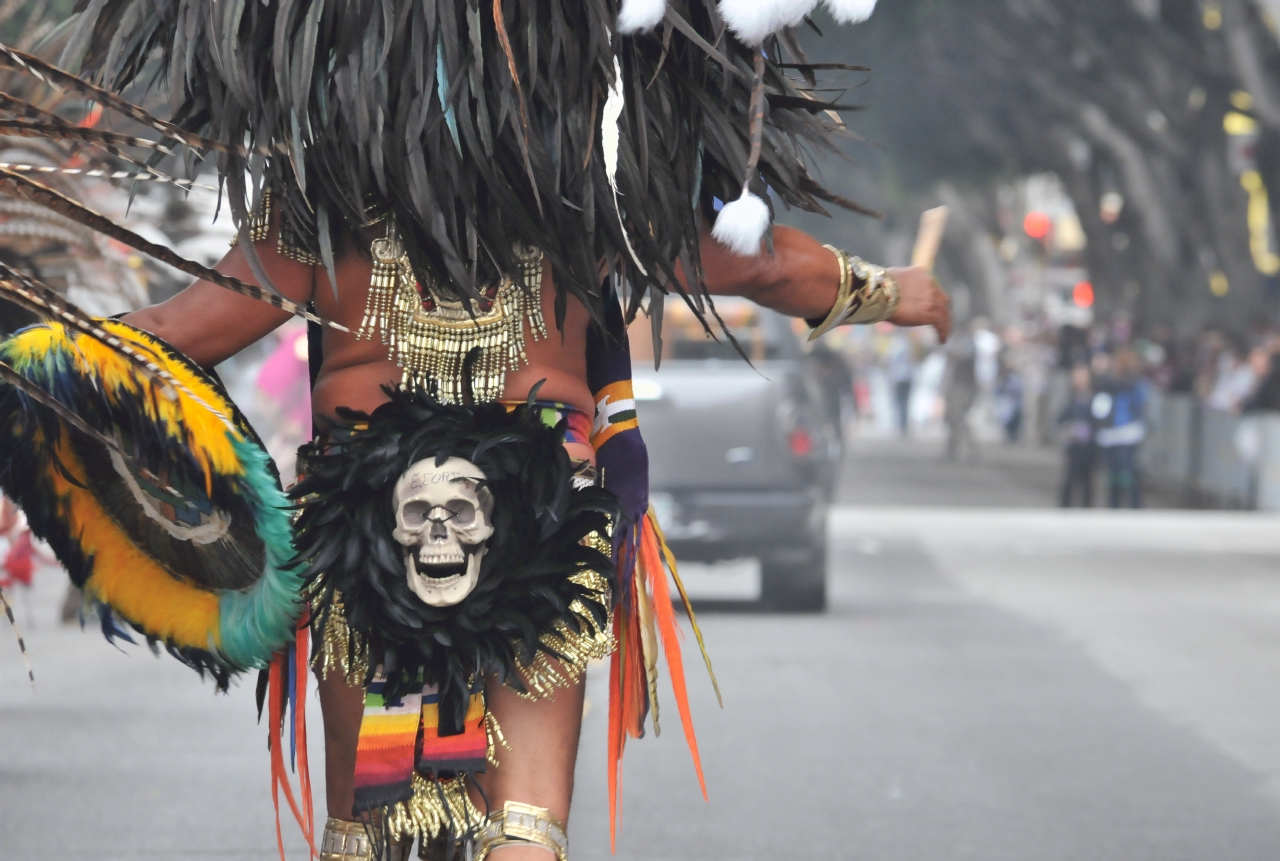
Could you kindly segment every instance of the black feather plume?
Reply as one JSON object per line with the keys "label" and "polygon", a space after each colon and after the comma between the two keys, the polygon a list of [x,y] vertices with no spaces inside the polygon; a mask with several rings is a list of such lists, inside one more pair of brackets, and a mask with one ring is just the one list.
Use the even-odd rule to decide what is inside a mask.
{"label": "black feather plume", "polygon": [[[386,389],[390,400],[368,416],[347,411],[344,418],[368,426],[347,435],[326,450],[307,451],[300,459],[307,476],[291,491],[300,509],[294,543],[305,563],[319,625],[340,597],[350,629],[366,639],[374,663],[382,660],[392,696],[415,684],[421,669],[427,680],[440,685],[442,718],[461,726],[474,674],[492,674],[518,688],[517,660],[528,663],[538,651],[549,651],[540,639],[562,621],[577,630],[581,624],[569,605],[580,599],[599,631],[608,627],[608,597],[570,578],[586,571],[599,572],[612,587],[615,578],[611,558],[580,542],[593,531],[604,535],[618,504],[613,496],[599,487],[572,489],[573,466],[562,445],[563,430],[544,426],[535,410],[522,406],[511,412],[497,402],[470,407],[439,404],[429,393]],[[396,524],[393,491],[399,477],[419,460],[455,457],[470,460],[484,472],[495,504],[491,519],[495,532],[487,544],[477,587],[459,605],[437,608],[423,603],[408,587],[404,550],[391,536]]]}
{"label": "black feather plume", "polygon": [[[714,0],[671,0],[665,25],[649,35],[614,36],[620,0],[406,0],[398,5],[376,0],[209,3],[204,0],[82,0],[63,63],[114,92],[152,80],[159,63],[181,135],[149,117],[140,118],[170,139],[217,149],[233,216],[243,222],[264,185],[270,187],[305,250],[328,262],[342,232],[360,230],[377,214],[394,213],[419,277],[466,297],[503,274],[520,281],[519,247],[539,248],[551,262],[558,291],[557,322],[562,324],[566,294],[578,298],[601,320],[600,265],[622,272],[641,293],[686,292],[675,280],[675,261],[682,260],[694,286],[701,284],[698,242],[715,200],[735,200],[745,178],[753,51],[727,36]],[[766,42],[768,103],[758,176],[782,203],[820,213],[824,203],[851,205],[824,190],[806,170],[807,148],[830,148],[840,122],[824,112],[834,106],[807,98],[818,70],[800,55],[797,40],[785,33]],[[627,101],[620,122],[617,212],[606,170],[599,124],[618,67]],[[697,286],[687,299],[700,317],[706,307]]]}

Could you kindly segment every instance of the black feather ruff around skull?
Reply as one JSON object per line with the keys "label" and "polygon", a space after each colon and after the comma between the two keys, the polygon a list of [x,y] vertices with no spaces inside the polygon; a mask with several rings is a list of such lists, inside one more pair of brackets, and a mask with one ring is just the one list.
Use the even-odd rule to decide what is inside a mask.
{"label": "black feather ruff around skull", "polygon": [[[574,465],[562,445],[564,427],[547,427],[532,408],[521,406],[512,411],[497,403],[467,406],[441,404],[428,391],[387,390],[391,400],[369,415],[343,410],[340,415],[351,427],[338,441],[312,447],[300,460],[306,475],[291,492],[299,507],[295,540],[301,561],[306,564],[315,623],[321,628],[339,600],[351,633],[368,643],[371,669],[380,662],[392,696],[408,690],[422,679],[440,686],[442,724],[461,726],[473,681],[490,673],[520,691],[519,666],[528,666],[540,651],[559,658],[542,640],[562,622],[578,633],[588,623],[603,631],[608,623],[608,598],[573,575],[596,571],[612,586],[616,578],[611,558],[582,542],[591,533],[606,535],[617,501],[599,485],[574,488]],[[397,523],[393,493],[399,479],[414,464],[434,457],[439,464],[452,456],[472,462],[485,474],[482,486],[492,498],[492,535],[487,542],[476,587],[457,604],[443,607],[429,606],[408,586],[405,548],[392,537]],[[587,608],[586,619],[570,607]]]}

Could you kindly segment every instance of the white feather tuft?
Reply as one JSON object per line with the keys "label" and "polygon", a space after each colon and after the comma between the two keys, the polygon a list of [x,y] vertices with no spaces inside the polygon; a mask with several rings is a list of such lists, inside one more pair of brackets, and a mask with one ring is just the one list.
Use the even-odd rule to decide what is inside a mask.
{"label": "white feather tuft", "polygon": [[617,23],[617,33],[624,35],[630,35],[650,31],[662,21],[665,14],[667,5],[666,0],[623,0]]}
{"label": "white feather tuft", "polygon": [[818,0],[719,0],[720,14],[738,39],[748,45],[758,46],[771,34],[785,27],[798,25],[817,5]]}
{"label": "white feather tuft", "polygon": [[712,237],[738,256],[756,256],[760,254],[762,240],[771,223],[771,213],[765,201],[753,193],[746,192],[738,200],[725,204],[718,216],[712,232]]}
{"label": "white feather tuft", "polygon": [[870,18],[875,9],[877,0],[824,0],[834,19],[841,24],[855,24],[863,22]]}
{"label": "white feather tuft", "polygon": [[641,275],[647,275],[647,271],[641,262],[632,245],[620,207],[616,176],[618,167],[620,140],[620,119],[625,107],[625,96],[622,69],[618,57],[614,55],[614,80],[602,111],[601,141],[602,153],[605,163],[607,179],[611,189],[625,244]]}

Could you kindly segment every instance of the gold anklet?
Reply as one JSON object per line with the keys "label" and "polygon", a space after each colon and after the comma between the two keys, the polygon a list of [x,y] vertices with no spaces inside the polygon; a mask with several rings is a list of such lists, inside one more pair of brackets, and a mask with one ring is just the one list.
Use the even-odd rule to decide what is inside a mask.
{"label": "gold anklet", "polygon": [[371,841],[366,827],[363,823],[342,820],[330,817],[327,821],[320,845],[320,861],[371,861]]}
{"label": "gold anklet", "polygon": [[534,845],[552,852],[558,861],[568,861],[568,838],[563,824],[551,816],[547,809],[508,800],[502,810],[492,812],[476,840],[476,852],[473,861],[484,861],[495,848],[518,844]]}

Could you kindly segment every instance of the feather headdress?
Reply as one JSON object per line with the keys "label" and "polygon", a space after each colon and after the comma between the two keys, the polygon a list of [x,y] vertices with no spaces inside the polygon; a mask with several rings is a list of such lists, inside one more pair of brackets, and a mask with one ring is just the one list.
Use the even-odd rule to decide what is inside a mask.
{"label": "feather headdress", "polygon": [[[600,261],[623,269],[637,291],[684,291],[675,278],[676,261],[700,284],[699,239],[717,200],[734,200],[743,188],[752,141],[745,122],[756,78],[753,46],[728,38],[715,0],[518,0],[422,2],[293,0],[212,4],[198,0],[82,0],[62,63],[114,91],[153,81],[167,82],[176,126],[219,144],[219,163],[234,216],[245,221],[263,185],[271,188],[290,228],[307,250],[331,266],[340,233],[393,213],[419,275],[465,296],[502,274],[521,280],[517,246],[539,247],[553,264],[557,289],[577,297],[599,316]],[[806,147],[828,148],[839,124],[826,113],[837,106],[809,93],[813,74],[789,31],[768,36],[758,175],[783,204],[820,212],[826,202],[857,208],[823,189],[806,170]],[[611,99],[617,149],[605,146],[605,106]]]}

